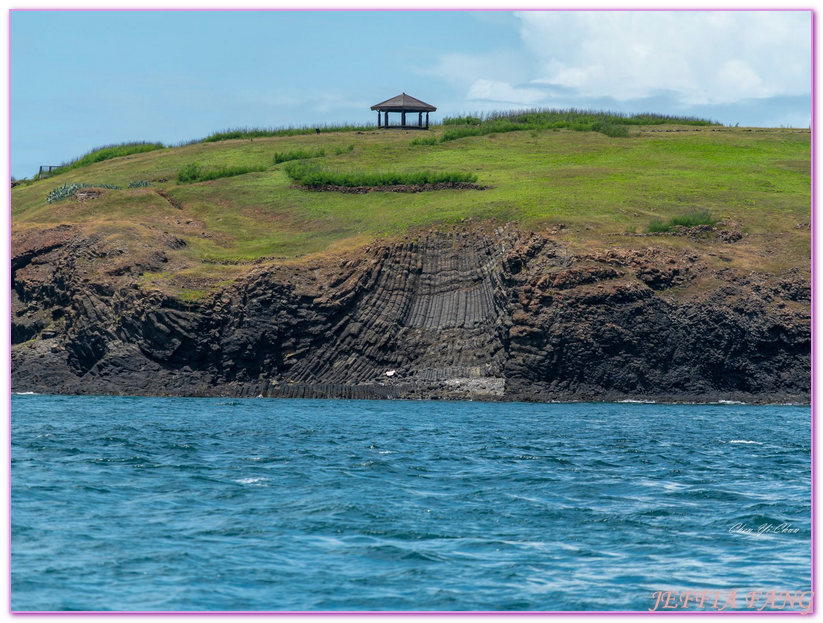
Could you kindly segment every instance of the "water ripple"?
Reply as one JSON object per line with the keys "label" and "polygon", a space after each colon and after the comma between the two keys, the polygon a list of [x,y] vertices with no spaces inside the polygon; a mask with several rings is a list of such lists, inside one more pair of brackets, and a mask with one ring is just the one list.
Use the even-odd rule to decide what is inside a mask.
{"label": "water ripple", "polygon": [[29,396],[12,397],[12,609],[27,610],[647,610],[655,589],[808,588],[810,581],[810,409],[735,405],[576,404],[504,404],[417,402],[110,398]]}

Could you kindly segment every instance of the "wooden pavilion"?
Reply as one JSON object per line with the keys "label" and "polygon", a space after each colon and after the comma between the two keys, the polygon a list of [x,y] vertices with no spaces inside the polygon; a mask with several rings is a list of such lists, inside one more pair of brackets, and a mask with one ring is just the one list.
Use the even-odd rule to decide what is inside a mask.
{"label": "wooden pavilion", "polygon": [[[421,101],[404,93],[390,99],[372,106],[370,110],[376,110],[378,113],[378,128],[423,129],[429,129],[429,113],[437,110],[436,107]],[[393,113],[397,112],[401,113],[401,124],[392,126],[389,122],[389,112]],[[406,120],[406,114],[418,112],[418,121],[417,125],[407,125]],[[426,115],[424,126],[423,119],[423,115],[424,111]],[[381,124],[381,113],[383,116]]]}

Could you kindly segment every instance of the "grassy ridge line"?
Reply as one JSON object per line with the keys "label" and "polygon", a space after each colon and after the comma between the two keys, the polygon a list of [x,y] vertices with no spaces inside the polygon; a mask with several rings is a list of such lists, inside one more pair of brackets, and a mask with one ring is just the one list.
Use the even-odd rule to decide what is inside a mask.
{"label": "grassy ridge line", "polygon": [[474,116],[448,117],[443,120],[443,126],[450,126],[438,137],[428,137],[414,140],[411,144],[422,145],[431,145],[466,137],[527,130],[565,129],[600,132],[611,137],[628,137],[628,126],[673,124],[706,126],[720,124],[695,117],[662,115],[649,113],[631,115],[619,113],[574,109],[536,109],[491,112]]}
{"label": "grassy ridge line", "polygon": [[533,108],[514,111],[491,111],[481,115],[482,121],[491,121],[504,119],[518,123],[534,123],[548,121],[552,123],[562,121],[569,123],[588,123],[599,122],[630,125],[648,125],[673,124],[707,126],[721,124],[709,120],[691,116],[684,116],[666,115],[655,113],[641,113],[633,114],[572,108],[564,109]]}
{"label": "grassy ridge line", "polygon": [[[445,117],[441,125],[448,127],[440,137],[427,137],[411,141],[415,145],[431,145],[469,136],[479,136],[510,131],[565,128],[583,131],[598,131],[613,137],[628,136],[627,125],[657,125],[671,123],[690,125],[720,125],[711,121],[694,117],[664,115],[649,113],[630,115],[619,113],[577,109],[546,109],[537,108],[512,111],[495,111],[460,117]],[[196,144],[217,142],[235,139],[249,139],[267,137],[282,137],[337,132],[372,131],[375,126],[344,123],[274,128],[236,128],[216,132],[202,139],[182,143],[178,147]],[[51,174],[58,174],[109,159],[167,148],[163,143],[136,141],[94,148],[79,158],[62,164]]]}
{"label": "grassy ridge line", "polygon": [[59,168],[53,171],[52,175],[63,173],[81,167],[118,157],[147,152],[165,148],[165,144],[158,142],[144,142],[140,141],[119,144],[115,144],[99,147],[91,150],[82,156],[70,162],[61,164]]}
{"label": "grassy ridge line", "polygon": [[395,171],[373,172],[348,172],[330,171],[314,165],[294,161],[284,165],[284,170],[291,179],[305,186],[316,188],[326,186],[361,187],[433,184],[446,183],[477,182],[477,176],[470,173],[421,171],[417,172],[399,172]]}
{"label": "grassy ridge line", "polygon": [[324,124],[311,126],[292,126],[280,128],[240,128],[228,129],[214,133],[196,142],[204,143],[217,142],[235,139],[249,139],[258,138],[292,136],[336,132],[371,131],[375,129],[375,125],[333,124]]}

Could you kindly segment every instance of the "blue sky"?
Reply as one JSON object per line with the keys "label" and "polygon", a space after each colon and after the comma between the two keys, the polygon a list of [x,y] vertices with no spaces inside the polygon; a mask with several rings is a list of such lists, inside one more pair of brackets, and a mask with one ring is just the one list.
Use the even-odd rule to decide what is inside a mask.
{"label": "blue sky", "polygon": [[404,91],[439,107],[433,118],[476,111],[530,107],[582,107],[624,111],[700,115],[728,124],[809,127],[811,115],[811,19],[810,12],[689,12],[312,11],[170,12],[148,11],[13,11],[11,15],[11,175],[30,177],[40,164],[60,164],[100,145],[135,140],[153,140],[174,144],[230,127],[300,125],[327,122],[377,122],[369,106]]}

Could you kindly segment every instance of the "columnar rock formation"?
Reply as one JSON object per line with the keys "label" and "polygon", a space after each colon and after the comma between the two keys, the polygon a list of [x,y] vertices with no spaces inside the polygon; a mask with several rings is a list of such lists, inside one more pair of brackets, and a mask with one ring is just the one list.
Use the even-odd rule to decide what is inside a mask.
{"label": "columnar rock formation", "polygon": [[138,275],[163,265],[168,251],[184,243],[167,235],[144,254],[134,257],[101,239],[86,237],[68,225],[15,238],[12,266],[12,391],[186,395],[377,398],[454,398],[540,400],[645,398],[679,400],[807,401],[810,393],[810,354],[809,285],[801,277],[776,279],[764,274],[716,276],[719,284],[710,291],[676,299],[663,293],[686,284],[707,271],[699,253],[668,254],[654,248],[573,255],[550,233],[524,233],[511,226],[469,225],[423,232],[330,260],[290,265],[261,265],[204,301],[186,302],[140,289]]}

